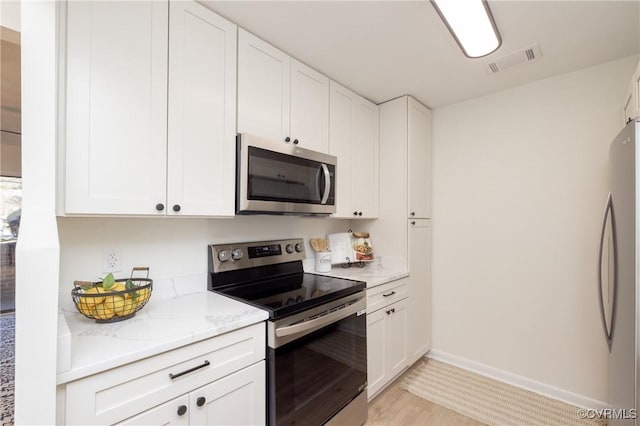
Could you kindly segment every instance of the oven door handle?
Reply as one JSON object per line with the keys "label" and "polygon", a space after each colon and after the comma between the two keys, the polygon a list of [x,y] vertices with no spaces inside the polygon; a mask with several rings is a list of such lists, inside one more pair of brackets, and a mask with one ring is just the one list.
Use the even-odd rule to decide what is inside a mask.
{"label": "oven door handle", "polygon": [[359,301],[341,309],[326,315],[308,321],[288,326],[275,329],[275,333],[277,337],[283,337],[310,331],[338,321],[354,314],[363,309],[362,304],[359,299]]}

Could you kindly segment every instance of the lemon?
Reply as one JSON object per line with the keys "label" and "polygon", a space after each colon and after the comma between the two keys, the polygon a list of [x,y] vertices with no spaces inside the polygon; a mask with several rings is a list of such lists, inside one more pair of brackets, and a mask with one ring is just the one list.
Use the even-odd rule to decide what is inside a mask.
{"label": "lemon", "polygon": [[110,309],[118,316],[126,316],[134,312],[134,311],[137,306],[132,300],[121,295],[117,295],[115,296],[106,296],[104,304]]}
{"label": "lemon", "polygon": [[144,288],[137,291],[138,295],[137,302],[138,305],[141,305],[145,303],[150,298],[151,292],[149,288]]}
{"label": "lemon", "polygon": [[112,308],[106,303],[102,303],[94,306],[93,311],[94,317],[103,320],[107,320],[113,318],[115,314]]}
{"label": "lemon", "polygon": [[[80,313],[81,313],[86,316],[94,316],[94,312],[93,312],[95,304],[92,299],[94,298],[84,298],[80,297],[76,305],[76,306]],[[90,305],[87,301],[91,299],[91,303]]]}
{"label": "lemon", "polygon": [[126,289],[125,285],[123,283],[119,282],[117,283],[109,289],[110,292],[114,292],[125,291]]}
{"label": "lemon", "polygon": [[[104,301],[104,297],[93,297],[95,296],[87,297],[82,297],[81,295],[80,300],[85,306],[90,307],[101,303]],[[90,289],[86,290],[81,294],[86,295],[100,294],[106,292],[100,287],[91,287]]]}

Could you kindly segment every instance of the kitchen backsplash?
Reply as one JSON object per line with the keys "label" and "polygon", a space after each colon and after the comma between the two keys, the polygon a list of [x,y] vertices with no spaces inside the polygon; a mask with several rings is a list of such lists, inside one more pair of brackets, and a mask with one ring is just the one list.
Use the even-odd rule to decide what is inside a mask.
{"label": "kitchen backsplash", "polygon": [[103,249],[115,249],[122,252],[121,271],[113,273],[118,278],[128,276],[133,266],[149,266],[150,276],[154,281],[154,298],[162,298],[199,291],[206,288],[206,275],[207,269],[206,246],[210,244],[241,241],[255,241],[296,237],[305,238],[307,257],[313,257],[313,252],[309,244],[309,238],[323,237],[330,233],[344,232],[350,228],[350,221],[315,217],[309,218],[286,216],[241,216],[230,219],[157,218],[78,218],[58,217],[58,228],[60,244],[60,260],[59,305],[64,309],[73,309],[70,294],[74,280],[97,280],[104,275],[102,266]]}

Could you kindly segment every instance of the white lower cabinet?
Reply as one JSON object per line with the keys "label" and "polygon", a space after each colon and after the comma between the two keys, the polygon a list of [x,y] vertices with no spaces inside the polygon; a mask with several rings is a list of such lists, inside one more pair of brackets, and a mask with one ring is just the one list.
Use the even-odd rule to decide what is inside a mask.
{"label": "white lower cabinet", "polygon": [[120,423],[122,425],[185,425],[189,424],[198,425],[259,425],[265,423],[265,362],[262,361],[224,378],[161,405]]}
{"label": "white lower cabinet", "polygon": [[[396,301],[392,301],[377,310],[367,314],[367,347],[368,399],[370,400],[408,366],[407,347],[407,312],[408,303],[407,298]],[[389,287],[385,294],[389,294],[395,290],[390,285],[398,282],[393,282],[380,287]],[[376,290],[378,286],[367,291]],[[398,288],[395,293],[398,294]]]}
{"label": "white lower cabinet", "polygon": [[59,397],[64,401],[58,405],[64,408],[64,415],[59,417],[60,422],[66,424],[99,425],[122,424],[198,424],[221,425],[264,425],[266,418],[266,373],[265,364],[266,332],[264,323],[259,323],[121,366],[58,386]]}

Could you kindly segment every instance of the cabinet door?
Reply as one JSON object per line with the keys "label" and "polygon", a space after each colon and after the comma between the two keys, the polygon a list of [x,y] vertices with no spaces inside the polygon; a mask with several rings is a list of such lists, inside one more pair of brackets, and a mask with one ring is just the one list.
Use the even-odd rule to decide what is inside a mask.
{"label": "cabinet door", "polygon": [[332,81],[330,85],[330,139],[329,152],[338,157],[337,188],[337,205],[336,212],[332,217],[345,218],[376,218],[378,214],[379,184],[378,180],[379,170],[379,141],[378,134],[379,114],[377,106],[349,90]]}
{"label": "cabinet door", "polygon": [[266,422],[266,371],[265,362],[262,361],[214,382],[195,391],[190,394],[190,424],[205,425],[260,425]]}
{"label": "cabinet door", "polygon": [[431,114],[428,109],[410,97],[408,99],[408,169],[409,173],[408,178],[408,209],[409,217],[424,218],[430,218],[430,194],[431,190],[430,181],[430,155],[431,133]]}
{"label": "cabinet door", "polygon": [[412,364],[421,357],[430,349],[431,311],[431,231],[430,220],[422,219],[416,219],[409,222],[408,238],[409,242],[409,267],[410,273],[408,289],[408,337],[407,342],[409,357],[409,364]]}
{"label": "cabinet door", "polygon": [[236,70],[236,25],[222,18],[203,6],[191,1],[171,2],[169,42],[169,93],[167,214],[214,216],[232,216],[235,211],[235,174]]}
{"label": "cabinet door", "polygon": [[382,309],[387,316],[386,321],[386,334],[388,338],[386,344],[388,361],[387,366],[389,379],[393,378],[403,370],[408,365],[407,350],[407,328],[408,324],[407,317],[407,298]]}
{"label": "cabinet door", "polygon": [[67,4],[65,167],[65,212],[73,214],[157,214],[156,203],[165,204],[166,192],[167,64],[168,1],[140,2],[97,2],[74,1]]}
{"label": "cabinet door", "polygon": [[275,140],[283,140],[289,135],[290,123],[290,81],[291,61],[288,55],[242,29],[238,29],[238,132],[242,133],[246,132]]}
{"label": "cabinet door", "polygon": [[343,218],[352,218],[354,213],[352,190],[352,110],[353,99],[351,91],[331,81],[330,84],[330,139],[329,150],[330,154],[337,157],[336,192],[336,212],[332,217]]}
{"label": "cabinet door", "polygon": [[368,398],[370,401],[381,388],[386,384],[387,378],[387,362],[386,358],[387,335],[386,319],[387,315],[384,309],[382,309],[367,315],[367,382]]}
{"label": "cabinet door", "polygon": [[329,151],[329,79],[325,76],[294,59],[291,59],[291,88],[290,135],[292,140],[297,139],[301,147],[325,153]]}
{"label": "cabinet door", "polygon": [[123,422],[117,425],[189,425],[189,395],[184,395],[146,411]]}
{"label": "cabinet door", "polygon": [[358,96],[356,96],[352,105],[352,132],[351,175],[353,207],[358,211],[358,218],[376,218],[378,214],[378,206],[379,194],[378,175],[379,167],[378,162],[379,146],[378,131],[379,115],[378,106]]}

